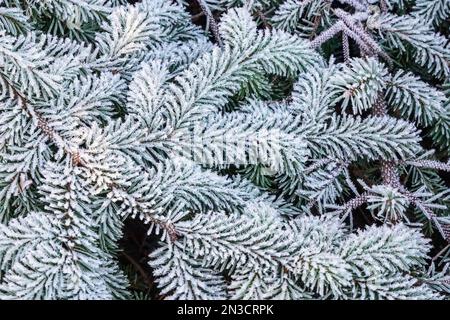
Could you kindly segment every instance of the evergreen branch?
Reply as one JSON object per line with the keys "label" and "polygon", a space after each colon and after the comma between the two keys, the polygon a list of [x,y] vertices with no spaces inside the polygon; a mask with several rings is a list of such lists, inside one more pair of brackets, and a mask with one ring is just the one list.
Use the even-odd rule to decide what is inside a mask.
{"label": "evergreen branch", "polygon": [[73,160],[75,165],[82,164],[78,151],[72,150],[69,146],[59,134],[55,131],[53,129],[40,113],[34,110],[29,102],[25,96],[12,85],[6,77],[4,77],[2,73],[0,73],[1,81],[6,84],[12,93],[14,98],[18,99],[19,103],[23,109],[35,122],[38,128],[57,146],[63,149],[67,154],[71,156]]}

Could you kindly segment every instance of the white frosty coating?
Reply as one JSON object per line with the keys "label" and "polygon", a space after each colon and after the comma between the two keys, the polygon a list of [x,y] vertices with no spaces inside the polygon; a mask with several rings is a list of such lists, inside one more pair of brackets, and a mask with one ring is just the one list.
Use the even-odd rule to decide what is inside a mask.
{"label": "white frosty coating", "polygon": [[[122,237],[123,217],[137,218],[149,226],[149,232],[160,236],[161,244],[148,257],[161,293],[171,299],[296,299],[321,298],[384,299],[441,299],[439,292],[448,292],[448,269],[424,271],[431,244],[418,229],[410,225],[410,206],[434,225],[444,239],[450,240],[450,219],[437,213],[447,210],[448,192],[434,170],[449,171],[449,164],[435,160],[434,153],[423,150],[419,126],[432,127],[435,142],[448,147],[450,122],[448,99],[444,93],[410,72],[393,72],[378,56],[391,63],[391,50],[411,51],[413,60],[438,79],[448,75],[449,49],[431,27],[449,16],[446,1],[418,1],[412,16],[399,17],[384,11],[403,1],[382,1],[381,10],[357,0],[338,1],[357,10],[353,15],[330,6],[331,0],[276,1],[202,0],[212,10],[244,4],[245,8],[228,10],[212,28],[221,46],[212,44],[181,5],[164,0],[145,0],[131,6],[120,0],[50,1],[27,1],[27,8],[18,8],[15,0],[0,0],[0,246],[0,299],[105,299],[129,297],[128,280],[117,264],[117,241]],[[339,34],[343,37],[345,63],[325,62],[315,49]],[[253,181],[266,178],[275,181],[283,198],[264,192],[240,175],[225,177],[216,170],[247,164],[240,172]],[[353,232],[342,221],[364,207],[381,225]],[[383,163],[379,183],[370,185],[360,176],[351,176],[358,162]],[[291,96],[283,101],[261,101],[275,92],[277,84],[287,77],[294,82]],[[55,16],[55,24],[43,34],[34,30],[36,14]],[[260,18],[274,5],[278,7],[266,21],[279,28],[259,29],[248,8]],[[400,179],[400,167],[410,171],[415,189],[408,189]],[[243,91],[245,99],[231,112],[224,112]],[[355,42],[363,58],[354,58]]]}

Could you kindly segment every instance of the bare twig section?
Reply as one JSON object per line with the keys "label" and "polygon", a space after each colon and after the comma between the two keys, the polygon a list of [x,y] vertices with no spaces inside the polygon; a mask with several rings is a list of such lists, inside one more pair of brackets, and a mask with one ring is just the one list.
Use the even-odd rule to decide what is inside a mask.
{"label": "bare twig section", "polygon": [[386,1],[387,0],[380,0],[380,8],[383,13],[389,12],[388,11],[388,7]]}
{"label": "bare twig section", "polygon": [[[383,183],[390,186],[394,188],[402,188],[399,175],[396,166],[397,162],[384,160],[381,163],[381,175]],[[386,104],[384,100],[384,96],[381,92],[378,96],[377,100],[373,107],[372,113],[377,116],[383,116],[387,115],[387,108]]]}
{"label": "bare twig section", "polygon": [[382,161],[381,168],[381,173],[382,179],[384,184],[388,185],[394,188],[400,188],[401,186],[400,178],[396,167],[396,163],[393,161]]}
{"label": "bare twig section", "polygon": [[362,27],[358,25],[360,21],[368,20],[368,15],[364,13],[354,14],[356,15],[351,15],[341,9],[335,9],[334,11],[335,15],[343,21],[347,28],[352,31],[355,36],[354,40],[357,41],[357,38],[366,44],[365,45],[371,49],[371,55],[378,55],[382,57],[391,64],[391,59],[382,49],[378,44]]}
{"label": "bare twig section", "polygon": [[209,7],[205,1],[203,0],[197,0],[198,3],[201,9],[206,16],[208,20],[208,24],[211,31],[217,43],[220,47],[223,47],[223,43],[220,34],[218,25]]}
{"label": "bare twig section", "polygon": [[351,29],[344,25],[342,30],[344,34],[348,36],[349,38],[353,39],[358,46],[359,47],[361,56],[372,56],[373,54],[373,50]]}
{"label": "bare twig section", "polygon": [[144,283],[150,288],[153,286],[153,282],[151,280],[149,276],[142,266],[141,266],[139,262],[138,262],[132,257],[125,252],[123,251],[121,251],[122,256],[126,258],[126,260],[130,262],[133,266],[136,269],[143,279]]}
{"label": "bare twig section", "polygon": [[434,261],[440,257],[446,250],[450,248],[450,243],[448,244],[433,257],[431,261],[433,262]]}
{"label": "bare twig section", "polygon": [[366,191],[366,192],[363,193],[350,200],[339,207],[337,211],[334,212],[338,213],[342,220],[346,219],[350,214],[350,217],[352,222],[352,218],[351,213],[358,208],[367,203],[370,193]]}
{"label": "bare twig section", "polygon": [[342,38],[343,55],[344,61],[347,65],[349,63],[350,57],[350,52],[348,35],[345,33],[343,33]]}
{"label": "bare twig section", "polygon": [[325,31],[321,33],[310,42],[310,47],[314,48],[318,48],[323,44],[332,38],[337,34],[343,30],[344,25],[342,21],[339,21],[335,23],[335,24]]}
{"label": "bare twig section", "polygon": [[198,21],[201,18],[206,14],[202,11],[203,12],[200,12],[196,14],[191,16],[191,20],[194,22]]}

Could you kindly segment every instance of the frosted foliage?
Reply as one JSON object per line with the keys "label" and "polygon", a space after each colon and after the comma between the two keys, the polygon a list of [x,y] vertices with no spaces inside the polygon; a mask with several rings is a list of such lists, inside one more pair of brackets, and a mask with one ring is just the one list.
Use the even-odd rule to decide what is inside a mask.
{"label": "frosted foliage", "polygon": [[187,1],[58,0],[52,1],[0,0],[0,299],[250,299],[448,299],[450,220],[449,215],[450,193],[448,177],[441,173],[449,172],[450,114],[448,23],[450,8],[445,0],[427,1],[293,0],[223,0]]}

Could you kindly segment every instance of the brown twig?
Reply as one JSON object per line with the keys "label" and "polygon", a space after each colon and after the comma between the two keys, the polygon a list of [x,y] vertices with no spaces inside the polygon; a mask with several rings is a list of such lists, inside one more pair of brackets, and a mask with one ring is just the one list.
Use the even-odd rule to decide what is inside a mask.
{"label": "brown twig", "polygon": [[350,58],[350,54],[349,41],[348,37],[346,33],[343,33],[342,35],[342,39],[343,55],[344,61],[347,65],[349,62]]}
{"label": "brown twig", "polygon": [[450,248],[450,243],[449,243],[441,250],[432,258],[431,262],[435,261],[439,256],[449,248]]}
{"label": "brown twig", "polygon": [[147,288],[152,288],[153,286],[153,282],[150,278],[147,273],[141,265],[132,257],[125,252],[123,251],[121,251],[121,253],[134,267],[139,273],[143,279],[145,284],[149,287]]}
{"label": "brown twig", "polygon": [[197,21],[205,15],[206,14],[202,11],[192,16],[191,17],[191,21],[195,22]]}
{"label": "brown twig", "polygon": [[218,25],[211,11],[208,6],[205,2],[204,0],[196,0],[199,5],[201,9],[206,16],[208,20],[210,29],[217,43],[220,47],[223,47],[222,39],[221,39]]}

